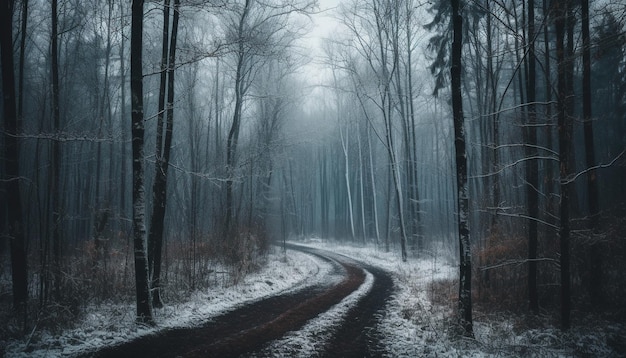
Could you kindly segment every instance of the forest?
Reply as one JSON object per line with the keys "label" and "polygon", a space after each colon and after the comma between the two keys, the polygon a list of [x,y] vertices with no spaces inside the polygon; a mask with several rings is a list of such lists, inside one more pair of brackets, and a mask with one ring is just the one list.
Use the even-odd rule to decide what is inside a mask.
{"label": "forest", "polygon": [[475,318],[494,311],[541,318],[563,331],[594,317],[625,323],[626,188],[626,4],[611,0],[129,0],[6,0],[0,6],[2,120],[0,126],[0,322],[0,354],[9,340],[32,339],[37,332],[65,330],[99,307],[113,303],[133,306],[134,320],[140,326],[158,326],[159,310],[188,300],[195,292],[210,291],[217,285],[235,285],[270,263],[274,250],[286,250],[289,242],[313,240],[395,253],[398,267],[410,260],[430,260],[455,267],[456,275],[450,282],[433,282],[433,303],[450,306],[454,333],[473,338]]}

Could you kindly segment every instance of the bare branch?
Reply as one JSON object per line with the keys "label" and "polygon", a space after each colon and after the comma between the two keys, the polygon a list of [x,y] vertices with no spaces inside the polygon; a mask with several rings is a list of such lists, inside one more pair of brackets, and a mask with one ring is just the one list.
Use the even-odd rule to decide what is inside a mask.
{"label": "bare branch", "polygon": [[606,164],[602,164],[588,168],[570,177],[563,179],[562,183],[565,184],[569,184],[573,183],[576,179],[582,175],[584,175],[589,172],[594,170],[606,168],[613,166],[617,161],[620,157],[621,157],[626,153],[626,149],[620,153],[610,162]]}

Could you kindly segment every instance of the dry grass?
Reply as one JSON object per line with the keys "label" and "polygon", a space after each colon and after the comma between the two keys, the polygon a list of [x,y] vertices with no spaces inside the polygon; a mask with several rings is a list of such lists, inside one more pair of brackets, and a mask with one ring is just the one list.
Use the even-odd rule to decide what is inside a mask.
{"label": "dry grass", "polygon": [[[118,236],[109,240],[87,240],[64,256],[59,278],[54,282],[50,267],[39,265],[40,257],[33,251],[29,257],[29,278],[30,298],[27,317],[18,316],[11,310],[12,302],[9,257],[2,257],[3,266],[0,276],[0,323],[0,342],[10,338],[19,338],[36,330],[45,329],[53,333],[71,326],[81,319],[86,307],[92,305],[123,303],[133,303],[135,294],[134,263],[132,241]],[[267,239],[261,231],[243,230],[228,241],[206,236],[193,239],[178,237],[168,238],[164,249],[162,269],[162,296],[167,303],[183,302],[193,291],[223,285],[237,284],[246,274],[259,269],[264,264],[268,247]]]}

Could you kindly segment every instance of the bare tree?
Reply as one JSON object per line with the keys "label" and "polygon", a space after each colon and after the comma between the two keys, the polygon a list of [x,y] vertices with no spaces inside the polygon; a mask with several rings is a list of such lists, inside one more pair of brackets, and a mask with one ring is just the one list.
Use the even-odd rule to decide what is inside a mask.
{"label": "bare tree", "polygon": [[568,117],[567,78],[567,63],[570,59],[566,58],[566,50],[564,44],[566,23],[573,20],[568,16],[571,12],[567,1],[558,0],[554,4],[555,13],[556,47],[556,58],[558,69],[557,95],[558,99],[557,106],[558,116],[559,150],[560,176],[560,255],[561,301],[561,325],[563,329],[569,329],[570,325],[571,296],[570,289],[570,238],[569,181],[568,183],[572,128],[571,121]]}
{"label": "bare tree", "polygon": [[133,225],[135,270],[137,323],[153,325],[152,304],[149,277],[146,230],[145,223],[145,190],[144,183],[145,177],[144,138],[143,77],[142,60],[144,4],[144,0],[133,0],[132,4],[131,41],[131,102],[132,124],[133,180]]}
{"label": "bare tree", "polygon": [[[170,20],[169,12],[170,0],[164,0],[163,37],[163,54],[161,66],[161,81],[159,95],[159,107],[157,117],[157,131],[155,155],[156,159],[155,170],[155,177],[153,185],[153,202],[150,228],[148,238],[148,255],[153,303],[153,307],[162,307],[160,280],[165,217],[167,201],[167,182],[172,139],[174,108],[174,87],[176,50],[180,0],[174,0],[174,10],[171,33],[168,29]],[[165,101],[165,88],[167,84],[167,105]],[[164,110],[167,118],[164,122]]]}
{"label": "bare tree", "polygon": [[314,3],[308,0],[283,0],[276,4],[265,3],[254,0],[246,0],[233,4],[226,12],[225,26],[227,26],[226,42],[231,44],[235,63],[234,86],[234,105],[231,125],[228,133],[226,145],[226,210],[224,222],[224,231],[225,237],[232,234],[232,230],[236,225],[237,211],[235,206],[234,189],[240,132],[245,100],[259,67],[268,58],[278,56],[290,46],[295,32],[290,27],[289,18],[292,13],[308,12]]}
{"label": "bare tree", "polygon": [[[60,163],[61,157],[61,150],[59,138],[53,138],[51,142],[51,149],[52,153],[50,167],[50,172],[48,192],[50,196],[50,208],[52,212],[52,221],[53,273],[54,281],[53,292],[56,297],[59,298],[61,287],[61,229],[62,225],[61,218],[61,167]],[[51,0],[52,25],[51,36],[51,60],[52,94],[51,102],[52,108],[52,127],[58,137],[61,131],[60,118],[60,110],[59,67],[58,60],[59,56],[58,45],[58,5],[57,0]]]}
{"label": "bare tree", "polygon": [[[404,193],[402,189],[402,175],[399,156],[397,151],[398,139],[395,130],[397,117],[393,107],[396,99],[394,95],[394,79],[398,79],[395,72],[399,70],[399,60],[394,54],[392,25],[388,20],[392,18],[393,11],[392,4],[384,1],[374,0],[370,3],[364,4],[356,2],[351,3],[350,8],[344,8],[343,22],[354,37],[353,46],[358,55],[366,62],[366,76],[373,76],[376,83],[369,85],[376,86],[374,95],[366,94],[360,98],[365,98],[375,106],[380,113],[382,120],[383,130],[379,137],[387,153],[393,186],[394,204],[399,219],[400,247],[403,261],[407,260],[407,233],[405,215]],[[359,77],[357,69],[352,62],[344,67],[353,73],[349,75]],[[406,116],[401,117],[405,134],[410,133],[406,127]],[[361,79],[352,80],[360,85],[370,81],[365,81]],[[404,110],[404,104],[399,106]]]}
{"label": "bare tree", "polygon": [[460,255],[459,294],[459,304],[458,319],[464,335],[473,336],[472,306],[471,293],[471,256],[469,222],[469,204],[467,178],[467,159],[466,155],[464,122],[461,87],[461,64],[463,20],[460,11],[460,0],[451,0],[452,12],[453,38],[451,50],[451,65],[450,70],[453,114],[454,124],[454,135],[456,158],[458,231]]}
{"label": "bare tree", "polygon": [[536,99],[536,69],[535,46],[535,9],[534,0],[528,0],[527,6],[528,10],[528,48],[527,61],[528,65],[526,85],[527,114],[526,139],[526,154],[529,159],[526,170],[527,182],[527,200],[529,221],[528,226],[528,289],[529,307],[532,312],[537,313],[539,308],[538,302],[537,285],[537,254],[539,199],[539,188],[538,165],[537,159],[533,159],[538,157],[537,142],[536,109],[535,103]]}
{"label": "bare tree", "polygon": [[18,138],[21,128],[16,109],[16,98],[13,53],[13,35],[12,27],[13,1],[4,1],[0,6],[0,45],[2,72],[3,116],[5,134],[4,143],[4,156],[6,176],[3,180],[7,196],[5,205],[7,210],[5,230],[2,234],[6,234],[10,239],[13,300],[13,306],[15,310],[25,315],[27,310],[28,290],[27,262],[25,245],[22,203],[20,191],[19,142]]}
{"label": "bare tree", "polygon": [[[591,60],[591,44],[589,24],[589,0],[581,0],[582,16],[582,38],[583,42],[582,65],[582,90],[583,118],[585,149],[585,157],[586,165],[589,169],[587,173],[587,191],[589,214],[589,225],[592,236],[598,228],[600,210],[597,177],[598,173],[594,168],[596,164],[595,153],[594,134],[592,116]],[[600,256],[600,249],[597,243],[592,242],[590,249],[590,260],[591,260],[589,293],[593,304],[597,305],[601,304],[602,290],[602,260]]]}

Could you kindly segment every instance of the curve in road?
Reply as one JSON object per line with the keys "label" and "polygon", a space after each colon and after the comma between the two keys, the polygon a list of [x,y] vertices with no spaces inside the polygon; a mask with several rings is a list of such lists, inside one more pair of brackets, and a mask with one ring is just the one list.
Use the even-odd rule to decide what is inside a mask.
{"label": "curve in road", "polygon": [[201,327],[173,329],[167,330],[120,345],[104,349],[86,356],[95,357],[233,357],[250,355],[262,348],[266,343],[280,338],[288,332],[298,330],[308,321],[325,311],[359,288],[365,278],[364,267],[374,275],[374,285],[371,291],[364,297],[349,311],[343,324],[335,330],[322,355],[327,356],[369,356],[380,355],[381,349],[375,327],[378,318],[384,311],[385,303],[391,292],[393,284],[388,274],[377,268],[360,264],[325,251],[290,245],[290,249],[299,250],[332,262],[336,269],[345,272],[344,277],[339,283],[330,287],[318,285],[293,292],[271,297],[245,306],[215,318]]}

